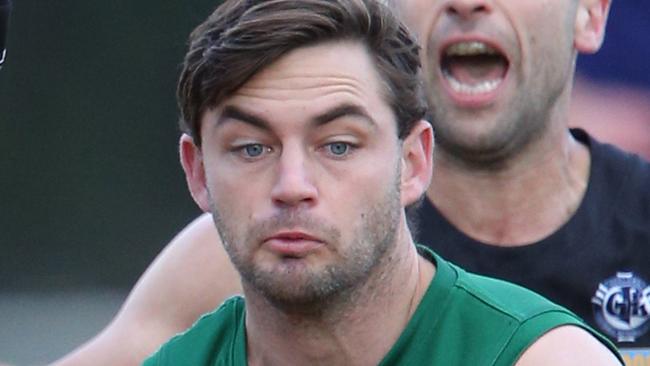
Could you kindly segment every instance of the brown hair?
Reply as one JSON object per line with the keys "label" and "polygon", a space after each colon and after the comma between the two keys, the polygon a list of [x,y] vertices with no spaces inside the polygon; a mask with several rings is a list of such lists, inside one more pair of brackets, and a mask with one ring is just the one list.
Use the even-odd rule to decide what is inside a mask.
{"label": "brown hair", "polygon": [[375,0],[227,0],[190,34],[189,49],[185,57],[177,91],[177,96],[181,114],[180,124],[182,131],[191,135],[198,146],[201,142],[200,119],[205,111],[216,106],[247,82],[250,78],[285,54],[297,48],[335,40],[354,40],[362,42],[368,49],[386,86],[387,99],[393,110],[398,123],[399,138],[404,138],[411,130],[415,122],[423,117],[426,109],[422,95],[419,76],[420,63],[418,56],[419,47],[406,29],[384,5]]}

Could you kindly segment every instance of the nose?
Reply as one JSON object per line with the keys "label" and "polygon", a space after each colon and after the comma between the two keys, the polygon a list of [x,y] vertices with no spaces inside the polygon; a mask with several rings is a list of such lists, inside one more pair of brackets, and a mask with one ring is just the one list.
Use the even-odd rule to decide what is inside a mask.
{"label": "nose", "polygon": [[[465,19],[471,19],[482,14],[486,14],[492,11],[492,7],[488,0],[450,0],[447,5],[445,9],[448,15],[459,17]],[[524,1],[529,1],[527,0],[521,0]]]}
{"label": "nose", "polygon": [[280,157],[277,169],[277,175],[271,191],[271,198],[274,204],[283,207],[290,207],[302,205],[313,205],[316,201],[318,195],[318,191],[308,170],[308,162],[300,148],[289,149],[285,147]]}

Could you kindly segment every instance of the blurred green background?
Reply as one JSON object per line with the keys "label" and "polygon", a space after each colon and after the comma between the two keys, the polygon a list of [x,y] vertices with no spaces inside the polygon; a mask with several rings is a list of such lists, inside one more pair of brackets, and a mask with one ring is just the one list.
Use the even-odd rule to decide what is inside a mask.
{"label": "blurred green background", "polygon": [[129,288],[166,242],[199,212],[187,192],[177,156],[177,110],[174,97],[175,85],[189,32],[216,7],[217,1],[127,0],[96,1],[78,0],[37,1],[16,0],[10,21],[7,61],[0,74],[0,290],[53,290],[102,287]]}

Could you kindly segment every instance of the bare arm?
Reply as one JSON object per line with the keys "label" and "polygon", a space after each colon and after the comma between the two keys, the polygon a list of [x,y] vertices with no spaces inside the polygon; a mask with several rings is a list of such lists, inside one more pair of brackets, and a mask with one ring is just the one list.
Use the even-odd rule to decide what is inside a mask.
{"label": "bare arm", "polygon": [[60,366],[85,365],[140,365],[143,360],[173,335],[186,329],[202,314],[216,308],[225,298],[241,292],[239,277],[222,246],[210,215],[205,213],[174,238],[156,259],[139,280],[113,321],[101,333],[53,365]]}
{"label": "bare arm", "polygon": [[560,366],[589,365],[592,366],[620,366],[621,364],[613,353],[604,345],[586,331],[576,326],[561,326],[550,331],[542,336],[525,351],[516,364],[516,366],[545,366],[549,365]]}

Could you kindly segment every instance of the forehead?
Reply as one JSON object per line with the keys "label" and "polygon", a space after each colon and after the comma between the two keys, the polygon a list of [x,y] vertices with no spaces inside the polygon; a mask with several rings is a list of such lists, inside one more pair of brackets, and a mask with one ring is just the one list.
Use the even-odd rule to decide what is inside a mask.
{"label": "forehead", "polygon": [[349,41],[323,43],[313,46],[299,48],[290,52],[258,73],[220,105],[236,104],[265,115],[272,112],[295,112],[296,107],[305,113],[334,107],[338,104],[347,104],[358,105],[371,112],[383,113],[390,110],[385,97],[384,84],[368,51],[360,42]]}

